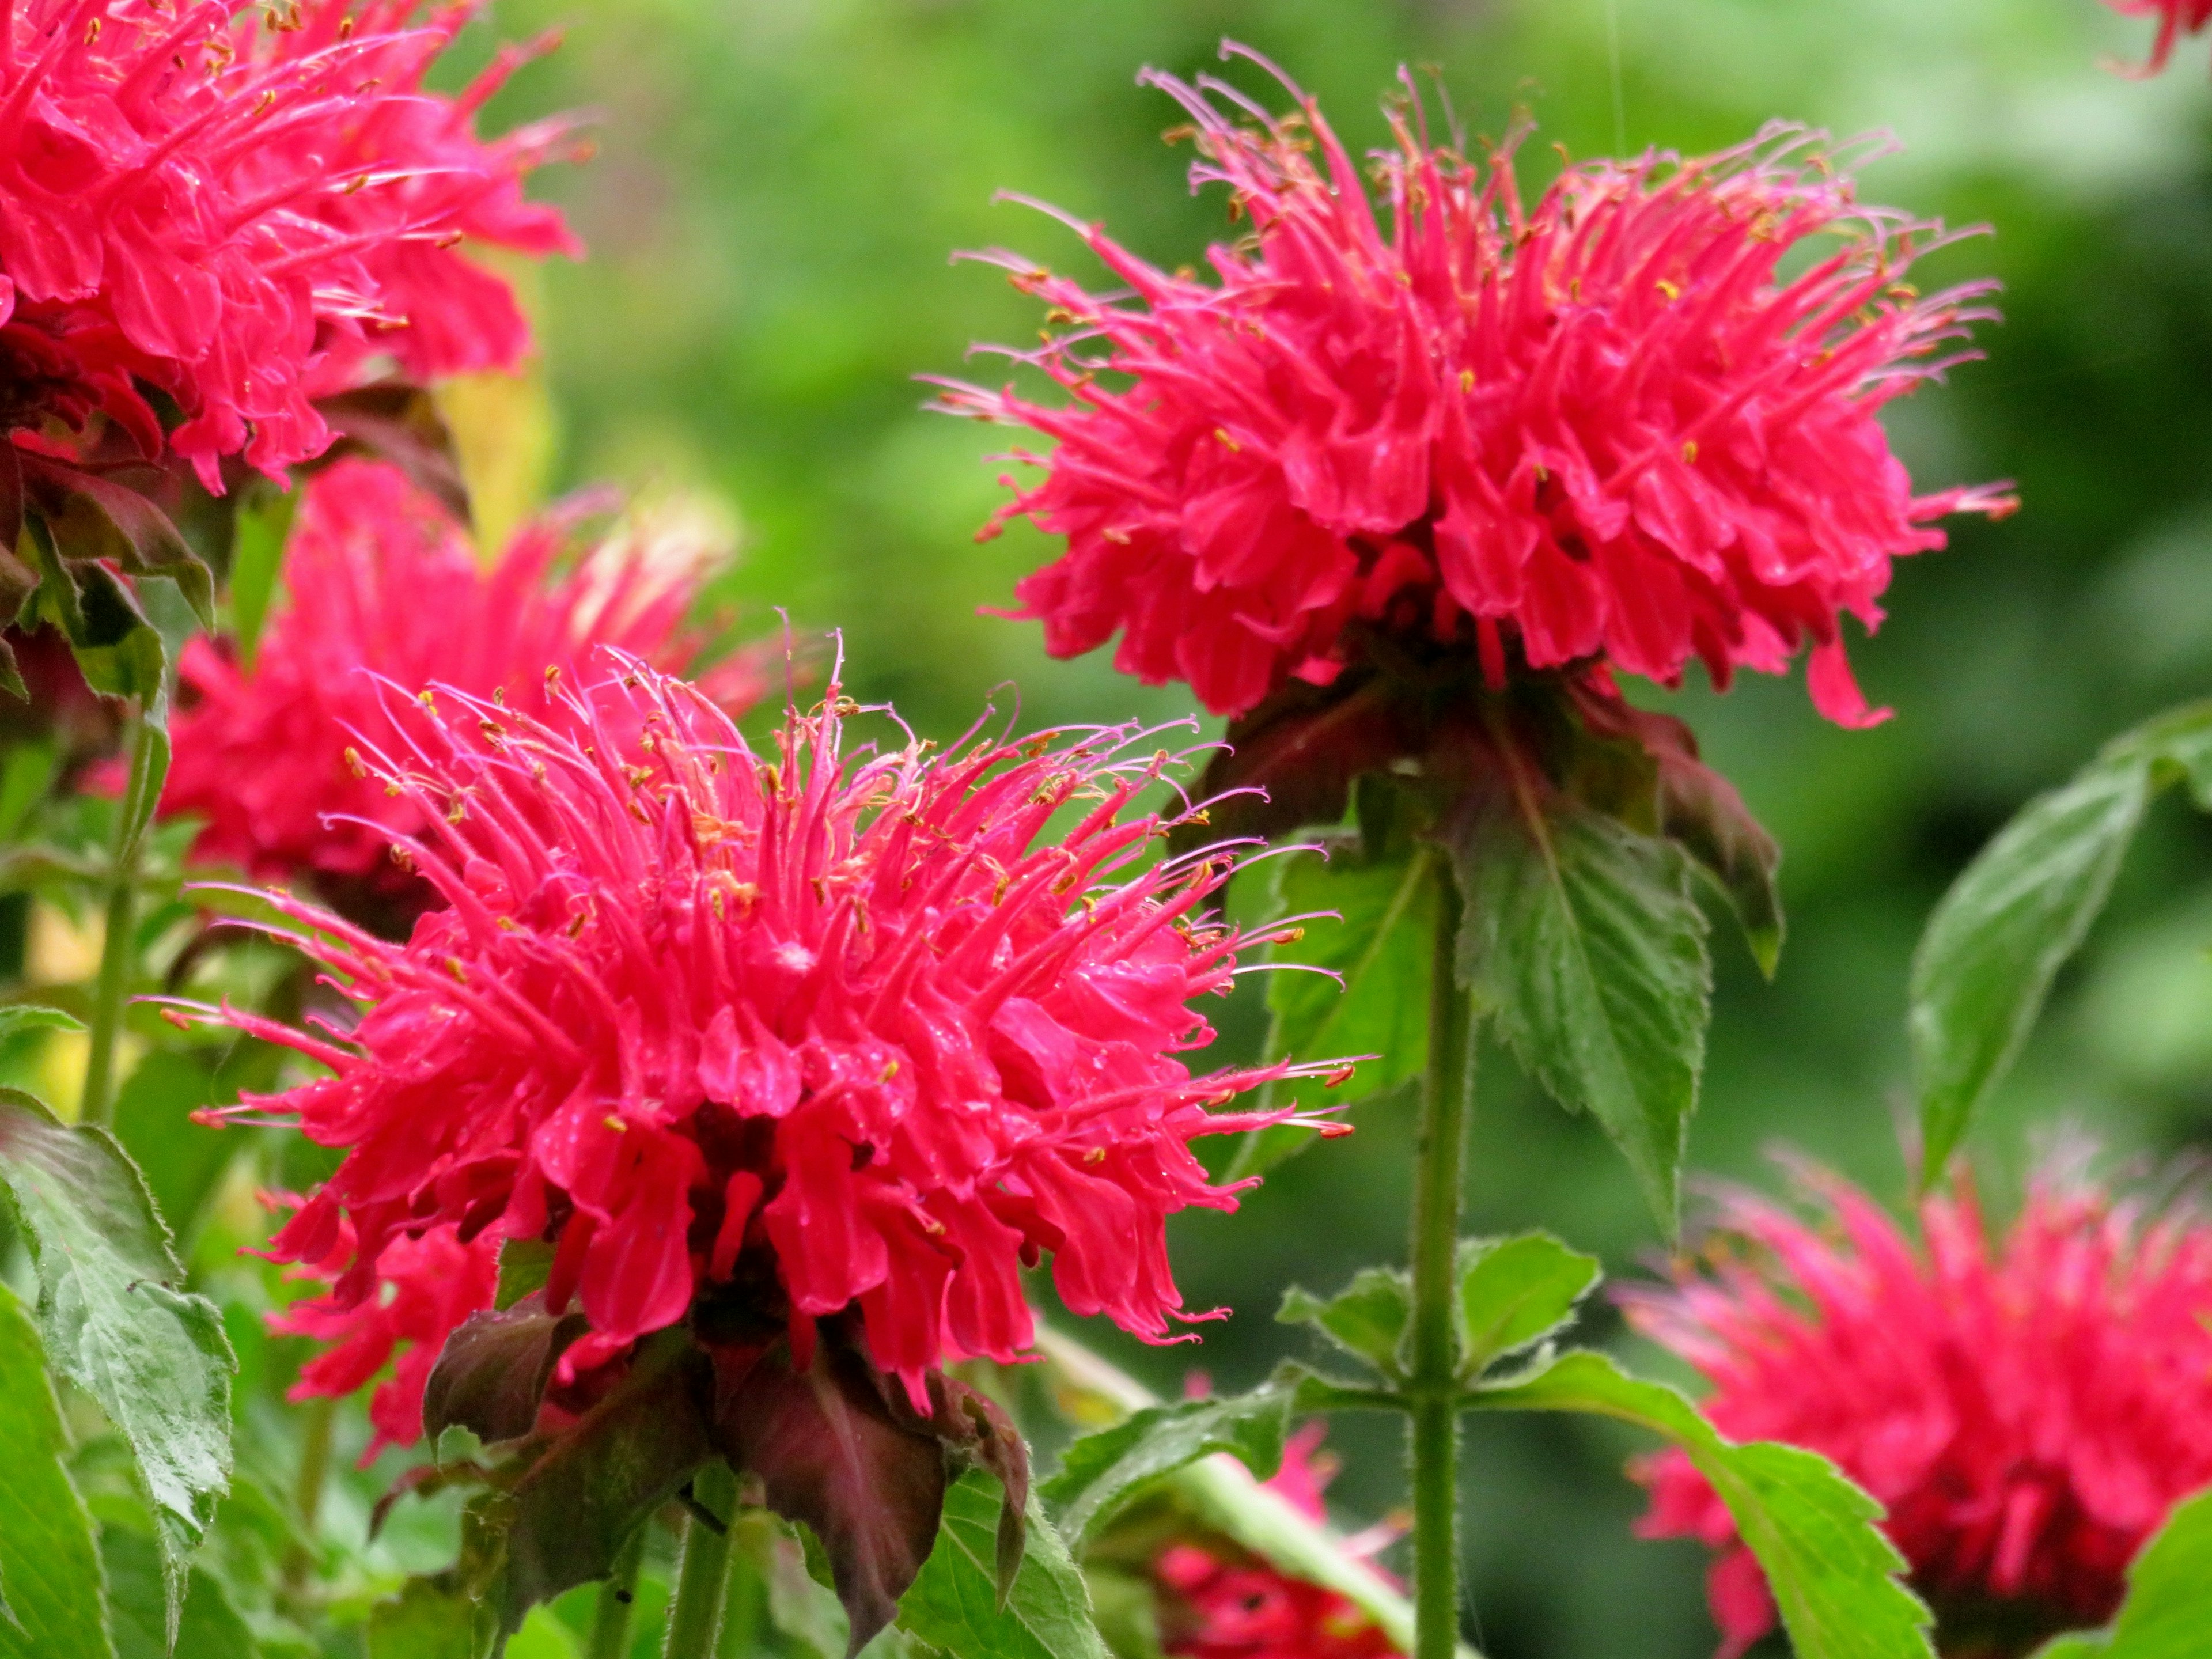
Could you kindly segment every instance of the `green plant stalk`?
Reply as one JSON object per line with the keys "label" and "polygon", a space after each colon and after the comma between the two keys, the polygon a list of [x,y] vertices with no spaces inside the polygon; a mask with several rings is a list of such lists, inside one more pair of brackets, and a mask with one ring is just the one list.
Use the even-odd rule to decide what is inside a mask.
{"label": "green plant stalk", "polygon": [[302,1412],[301,1446],[294,1494],[301,1527],[301,1540],[288,1551],[282,1568],[286,1591],[296,1596],[304,1589],[313,1567],[312,1541],[318,1529],[324,1487],[328,1478],[337,1401],[326,1396],[309,1400]]}
{"label": "green plant stalk", "polygon": [[110,861],[104,935],[90,1024],[89,1046],[80,1109],[81,1121],[105,1127],[112,1125],[115,1089],[115,1054],[136,958],[137,896],[146,790],[161,787],[150,759],[155,734],[141,713],[132,722],[131,780],[117,806],[117,829]]}
{"label": "green plant stalk", "polygon": [[641,1523],[619,1550],[606,1579],[599,1589],[585,1659],[628,1659],[633,1604],[647,1527]]}
{"label": "green plant stalk", "polygon": [[1458,1467],[1457,1346],[1454,1312],[1464,1152],[1470,1091],[1469,998],[1457,982],[1455,955],[1462,905],[1451,871],[1441,860],[1437,865],[1437,898],[1430,997],[1427,1062],[1423,1087],[1412,1239],[1413,1302],[1409,1382],[1414,1556],[1415,1659],[1452,1659],[1458,1641]]}
{"label": "green plant stalk", "polygon": [[[670,1607],[662,1659],[711,1659],[717,1648],[728,1586],[731,1546],[726,1532],[718,1532],[694,1516],[686,1522],[677,1589]],[[734,1516],[737,1494],[734,1473],[719,1461],[701,1470],[692,1481],[695,1501],[720,1516]]]}

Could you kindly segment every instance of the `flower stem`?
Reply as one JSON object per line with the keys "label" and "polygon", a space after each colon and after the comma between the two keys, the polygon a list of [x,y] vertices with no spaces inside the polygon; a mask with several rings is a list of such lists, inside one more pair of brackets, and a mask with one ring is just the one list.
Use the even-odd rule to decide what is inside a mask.
{"label": "flower stem", "polygon": [[[726,1532],[718,1532],[695,1516],[686,1522],[677,1590],[670,1608],[662,1659],[709,1659],[717,1647],[727,1589],[731,1544]],[[717,1462],[702,1469],[693,1479],[694,1498],[700,1505],[720,1516],[733,1516],[736,1506],[736,1477],[726,1464]]]}
{"label": "flower stem", "polygon": [[104,935],[91,1020],[88,1053],[80,1109],[80,1121],[105,1127],[112,1123],[115,1086],[115,1054],[136,957],[137,892],[147,790],[159,790],[161,781],[154,762],[156,733],[141,713],[132,722],[131,756],[128,786],[117,805],[116,830],[112,852]]}
{"label": "flower stem", "polygon": [[1472,1068],[1468,994],[1457,984],[1455,951],[1462,905],[1449,865],[1439,859],[1434,866],[1437,886],[1436,930],[1432,956],[1426,1069],[1424,1081],[1412,1239],[1413,1303],[1410,1379],[1416,1659],[1453,1659],[1458,1634],[1457,1441],[1457,1346],[1453,1310],[1464,1149]]}
{"label": "flower stem", "polygon": [[630,1626],[635,1593],[647,1527],[641,1523],[618,1551],[606,1580],[600,1585],[585,1659],[627,1659],[630,1646]]}
{"label": "flower stem", "polygon": [[283,1583],[287,1593],[295,1596],[302,1593],[315,1565],[312,1541],[318,1530],[322,1497],[331,1459],[336,1401],[325,1395],[309,1400],[302,1411],[301,1444],[294,1494],[301,1527],[300,1538],[287,1553],[283,1567]]}

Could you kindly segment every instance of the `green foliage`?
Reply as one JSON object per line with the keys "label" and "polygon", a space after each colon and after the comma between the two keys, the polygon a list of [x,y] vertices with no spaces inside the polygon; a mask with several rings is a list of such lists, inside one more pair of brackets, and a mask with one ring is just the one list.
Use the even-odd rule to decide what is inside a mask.
{"label": "green foliage", "polygon": [[1403,1344],[1413,1311],[1410,1277],[1402,1268],[1368,1268],[1358,1273],[1345,1290],[1324,1302],[1295,1285],[1285,1292],[1276,1318],[1282,1323],[1312,1325],[1345,1352],[1365,1362],[1393,1382],[1403,1381]]}
{"label": "green foliage", "polygon": [[1626,1156],[1654,1213],[1671,1237],[1678,1215],[1680,1170],[1702,1066],[1712,984],[1705,918],[1691,891],[1690,859],[1674,842],[1639,832],[1563,794],[1536,802],[1522,792],[1515,802],[1492,801],[1468,812],[1446,836],[1467,906],[1458,957],[1459,971],[1528,1072],[1565,1106],[1589,1109]]}
{"label": "green foliage", "polygon": [[100,1595],[101,1571],[90,1518],[63,1463],[68,1443],[56,1401],[46,1374],[38,1333],[13,1293],[0,1282],[0,1655],[9,1659],[112,1659],[113,1650],[103,1624]]}
{"label": "green foliage", "polygon": [[947,1488],[938,1539],[926,1564],[899,1603],[899,1626],[933,1646],[963,1659],[1108,1659],[1095,1626],[1086,1585],[1064,1544],[1042,1514],[1033,1510],[1029,1517],[1029,1543],[1019,1571],[1002,1603],[997,1583],[995,1563],[1000,1495],[996,1482],[981,1472],[970,1472]]}
{"label": "green foliage", "polygon": [[[1428,849],[1370,862],[1354,839],[1333,841],[1320,855],[1297,854],[1276,860],[1271,914],[1279,917],[1335,912],[1305,923],[1304,938],[1272,946],[1269,961],[1328,969],[1326,974],[1293,969],[1270,974],[1267,997],[1271,1018],[1265,1058],[1309,1060],[1366,1056],[1350,1082],[1330,1097],[1311,1079],[1278,1084],[1273,1091],[1310,1107],[1377,1097],[1419,1076],[1425,1064],[1436,854]],[[1292,1124],[1255,1131],[1243,1142],[1229,1174],[1232,1179],[1263,1172],[1312,1142],[1316,1132]]]}
{"label": "green foliage", "polygon": [[2109,1630],[2061,1636],[2038,1650],[2035,1659],[2200,1659],[2212,1629],[2212,1489],[2179,1504],[2130,1566],[2128,1595]]}
{"label": "green foliage", "polygon": [[243,672],[252,672],[262,629],[276,593],[284,550],[301,491],[280,492],[264,485],[257,485],[238,510],[228,589],[231,634]]}
{"label": "green foliage", "polygon": [[204,1534],[230,1471],[229,1388],[235,1361],[213,1304],[178,1289],[183,1276],[142,1178],[112,1137],[96,1128],[64,1126],[32,1097],[0,1090],[0,1176],[33,1256],[40,1286],[37,1322],[49,1364],[89,1394],[131,1445],[154,1510],[164,1567],[168,1631],[174,1634],[191,1553]]}
{"label": "green foliage", "polygon": [[72,1031],[84,1029],[82,1021],[63,1010],[32,1004],[0,1005],[0,1042],[25,1031],[41,1029]]}
{"label": "green foliage", "polygon": [[1908,1017],[1917,1077],[1924,1181],[1938,1179],[1977,1112],[2020,1054],[2062,965],[2075,952],[2108,898],[2121,863],[2156,793],[2184,779],[2200,805],[2212,808],[2212,704],[2199,704],[2166,714],[2116,740],[2068,784],[2031,802],[1962,872],[1929,920],[1913,962]]}
{"label": "green foliage", "polygon": [[1465,1400],[1477,1409],[1560,1411],[1609,1416],[1652,1430],[1680,1445],[1725,1503],[1741,1535],[1763,1567],[1799,1659],[1932,1659],[1926,1609],[1898,1579],[1905,1563],[1875,1526],[1881,1507],[1820,1455],[1777,1443],[1735,1443],[1722,1437],[1675,1389],[1631,1377],[1606,1355],[1580,1350],[1540,1364],[1527,1374],[1477,1388]]}
{"label": "green foliage", "polygon": [[1601,1267],[1595,1257],[1573,1250],[1548,1233],[1533,1232],[1510,1238],[1463,1241],[1460,1246],[1458,1301],[1460,1376],[1472,1379],[1499,1358],[1530,1346],[1558,1333],[1574,1319],[1579,1302],[1599,1281]]}
{"label": "green foliage", "polygon": [[605,1577],[628,1535],[669,1499],[713,1453],[696,1401],[702,1388],[697,1352],[684,1333],[675,1330],[644,1343],[621,1383],[536,1455],[495,1501],[489,1523],[502,1534],[506,1557],[501,1599],[501,1627],[514,1630],[530,1607],[575,1585]]}
{"label": "green foliage", "polygon": [[1042,1488],[1043,1497],[1054,1505],[1064,1530],[1079,1548],[1087,1545],[1117,1510],[1158,1480],[1195,1461],[1218,1452],[1234,1454],[1261,1480],[1273,1476],[1279,1464],[1295,1390],[1272,1382],[1247,1395],[1153,1407],[1137,1412],[1119,1424],[1078,1439],[1065,1451],[1060,1470]]}

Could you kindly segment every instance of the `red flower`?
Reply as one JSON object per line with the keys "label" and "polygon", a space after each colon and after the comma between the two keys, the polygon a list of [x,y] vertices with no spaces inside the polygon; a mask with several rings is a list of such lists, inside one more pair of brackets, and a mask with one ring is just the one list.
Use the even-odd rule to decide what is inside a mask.
{"label": "red flower", "polygon": [[447,1334],[470,1315],[490,1304],[498,1284],[498,1240],[488,1235],[462,1244],[457,1226],[447,1223],[416,1236],[397,1235],[374,1257],[356,1255],[350,1228],[342,1226],[335,1273],[352,1275],[354,1295],[343,1277],[336,1292],[296,1303],[270,1322],[276,1331],[333,1344],[304,1365],[289,1395],[294,1400],[349,1395],[380,1374],[398,1355],[392,1374],[377,1386],[368,1412],[374,1433],[361,1460],[365,1468],[386,1445],[410,1445],[422,1437],[423,1389]]}
{"label": "red flower", "polygon": [[1303,93],[1294,115],[1268,118],[1224,86],[1146,74],[1192,114],[1200,155],[1193,181],[1226,183],[1247,237],[1209,250],[1209,279],[1151,266],[1092,227],[1078,228],[1127,295],[1098,295],[1009,253],[990,253],[1069,331],[1018,357],[1071,394],[1061,406],[950,382],[945,408],[1033,428],[1057,441],[1041,483],[1020,492],[985,531],[1025,514],[1069,546],[1016,590],[1056,656],[1083,653],[1121,631],[1116,665],[1152,684],[1182,678],[1216,713],[1243,714],[1292,677],[1325,685],[1359,656],[1363,628],[1474,648],[1496,677],[1514,659],[1539,669],[1595,659],[1671,685],[1694,656],[1723,686],[1739,667],[1779,673],[1808,639],[1814,702],[1845,725],[1873,720],[1845,663],[1840,617],[1875,626],[1893,558],[1944,544],[1931,521],[1954,511],[2006,512],[2013,501],[1996,489],[1915,495],[1875,417],[1881,406],[1960,358],[1938,355],[1978,318],[1984,283],[1923,298],[1902,277],[1940,229],[1857,204],[1848,156],[1821,152],[1817,136],[1782,126],[1719,156],[1571,164],[1532,207],[1522,203],[1507,146],[1479,167],[1394,115],[1398,146],[1376,158],[1390,222],[1380,228],[1358,169]]}
{"label": "red flower", "polygon": [[512,362],[526,338],[507,287],[453,249],[465,236],[539,253],[573,246],[557,213],[521,202],[519,180],[560,136],[550,125],[485,143],[472,134],[473,112],[515,61],[505,58],[459,99],[423,90],[424,74],[477,5],[446,4],[414,28],[415,0],[295,0],[283,9],[217,0],[23,0],[0,13],[0,333],[9,390],[0,421],[27,438],[52,420],[81,431],[96,413],[112,420],[149,459],[164,453],[162,426],[143,387],[165,393],[183,416],[167,444],[219,489],[221,459],[237,453],[270,475],[322,452],[331,435],[309,399],[350,383],[382,352],[417,376]]}
{"label": "red flower", "polygon": [[1185,1143],[1278,1118],[1206,1109],[1289,1067],[1194,1077],[1176,1056],[1212,1039],[1191,999],[1229,987],[1240,937],[1201,908],[1234,862],[1222,854],[1146,861],[1163,821],[1126,811],[1170,758],[1133,750],[1147,734],[1128,727],[979,744],[960,756],[847,754],[842,696],[788,720],[765,757],[701,693],[626,658],[602,658],[620,678],[566,698],[556,724],[443,685],[403,722],[376,770],[416,806],[420,830],[392,836],[448,902],[393,945],[288,896],[272,902],[303,927],[296,941],[362,1008],[338,1041],[225,1010],[230,1023],[325,1062],[334,1075],[230,1110],[284,1117],[346,1158],[275,1238],[276,1256],[337,1272],[331,1317],[368,1304],[393,1243],[453,1225],[459,1239],[553,1242],[546,1305],[579,1305],[592,1328],[562,1360],[573,1376],[712,1298],[723,1328],[789,1331],[803,1371],[821,1318],[854,1310],[871,1357],[928,1413],[927,1373],[951,1358],[1019,1356],[1033,1335],[1018,1270],[1049,1251],[1062,1300],[1158,1341],[1182,1306],[1165,1251],[1164,1218],[1190,1205],[1233,1209],[1237,1188],[1212,1185]]}
{"label": "red flower", "polygon": [[2121,15],[2131,17],[2156,15],[2160,21],[2148,62],[2138,71],[2144,76],[2154,75],[2165,68],[2179,37],[2203,31],[2212,20],[2212,0],[2106,0],[2106,3]]}
{"label": "red flower", "polygon": [[[1154,1563],[1153,1575],[1171,1601],[1163,1620],[1163,1647],[1180,1659],[1388,1659],[1398,1650],[1364,1611],[1340,1594],[1289,1576],[1259,1560],[1224,1558],[1198,1544],[1178,1543],[1163,1550]],[[1301,1431],[1286,1443],[1283,1468],[1267,1485],[1316,1521],[1326,1517],[1321,1494],[1334,1470],[1331,1460],[1315,1457],[1324,1430],[1316,1423]]]}
{"label": "red flower", "polygon": [[[1986,1625],[1995,1653],[2027,1652],[2041,1633],[2104,1621],[2122,1598],[2125,1565],[2178,1499],[2212,1480],[2212,1230],[2195,1216],[2157,1213],[2045,1176],[2006,1237],[1993,1245],[1970,1193],[1928,1200],[1919,1212],[1924,1245],[1917,1249],[1866,1195],[1833,1176],[1812,1179],[1828,1213],[1818,1229],[1755,1197],[1732,1196],[1722,1220],[1747,1249],[1719,1255],[1711,1276],[1624,1296],[1632,1323],[1696,1365],[1713,1383],[1706,1413],[1732,1437],[1783,1439],[1826,1454],[1888,1508],[1886,1525],[1948,1637]],[[1740,1654],[1775,1623],[1775,1610],[1759,1570],[1716,1495],[1682,1455],[1670,1451],[1640,1466],[1653,1502],[1639,1528],[1648,1537],[1697,1536],[1718,1550],[1710,1595],[1727,1656]]]}
{"label": "red flower", "polygon": [[[574,524],[557,514],[526,527],[489,568],[480,565],[466,537],[434,502],[391,467],[349,459],[309,483],[284,562],[288,602],[274,617],[250,672],[224,647],[196,637],[181,655],[180,676],[189,706],[173,722],[173,757],[161,811],[205,818],[192,855],[241,867],[263,878],[313,878],[329,897],[398,908],[402,922],[437,896],[428,884],[392,860],[393,839],[422,830],[419,804],[370,775],[360,750],[399,750],[391,690],[410,694],[434,680],[560,722],[568,707],[551,692],[558,676],[574,675],[595,644],[612,644],[668,670],[685,668],[705,641],[684,622],[710,564],[709,550],[675,537],[620,534],[560,569]],[[707,689],[733,708],[751,703],[762,690],[752,659],[741,656],[714,672]]]}

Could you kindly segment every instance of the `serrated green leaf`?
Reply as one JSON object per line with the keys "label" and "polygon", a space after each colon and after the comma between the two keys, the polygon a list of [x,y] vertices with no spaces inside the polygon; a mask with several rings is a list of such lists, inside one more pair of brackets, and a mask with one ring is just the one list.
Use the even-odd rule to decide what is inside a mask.
{"label": "serrated green leaf", "polygon": [[1086,1584],[1058,1534],[1033,1504],[1028,1521],[1028,1545],[1010,1593],[1001,1607],[994,1573],[1001,1492],[995,1480],[973,1470],[947,1488],[938,1540],[921,1572],[899,1602],[898,1625],[915,1637],[961,1659],[1109,1659],[1094,1624]]}
{"label": "serrated green leaf", "polygon": [[1825,1459],[1811,1451],[1772,1442],[1734,1443],[1719,1435],[1681,1393],[1666,1385],[1633,1378],[1602,1353],[1578,1351],[1463,1396],[1473,1409],[1563,1411],[1612,1417],[1655,1431],[1680,1444],[1726,1504],[1741,1537],[1764,1570],[1798,1659],[1933,1659],[1927,1609],[1898,1577],[1907,1565],[1876,1525],[1881,1507]]}
{"label": "serrated green leaf", "polygon": [[1465,902],[1458,970],[1528,1071],[1564,1106],[1589,1109],[1626,1155],[1662,1227],[1672,1237],[1679,1207],[1679,1172],[1702,1068],[1712,984],[1705,917],[1692,894],[1689,858],[1674,842],[1637,831],[1560,793],[1541,799],[1526,791],[1479,805],[1447,836]]}
{"label": "serrated green leaf", "polygon": [[1394,1382],[1402,1380],[1401,1352],[1413,1308],[1409,1276],[1401,1269],[1370,1268],[1357,1273],[1344,1291],[1324,1301],[1295,1286],[1286,1291],[1277,1316],[1278,1322],[1313,1325],[1347,1352],[1368,1363]]}
{"label": "serrated green leaf", "polygon": [[2032,802],[1971,863],[1939,903],[1916,951],[1910,984],[1908,1024],[1917,1082],[1923,1180],[1938,1179],[1974,1115],[2023,1048],[2061,964],[2074,953],[2107,898],[2122,859],[2139,827],[2153,792],[2152,764],[2139,753],[2097,763],[2067,785]]}
{"label": "serrated green leaf", "polygon": [[1459,1313],[1462,1376],[1473,1377],[1501,1357],[1526,1348],[1557,1333],[1573,1320],[1579,1302],[1600,1279],[1601,1268],[1596,1257],[1575,1251],[1548,1233],[1533,1232],[1507,1238],[1463,1241],[1459,1249]]}
{"label": "serrated green leaf", "polygon": [[[1270,947],[1270,963],[1302,964],[1267,976],[1272,1022],[1266,1052],[1269,1061],[1288,1057],[1305,1060],[1370,1054],[1346,1085],[1329,1094],[1312,1079],[1285,1082],[1270,1091],[1309,1106],[1340,1105],[1380,1096],[1419,1076],[1425,1064],[1430,974],[1433,954],[1435,853],[1425,848],[1391,861],[1367,863],[1353,847],[1339,843],[1322,854],[1297,854],[1278,860],[1271,914],[1279,916],[1336,912],[1306,923],[1302,939]],[[1240,1144],[1229,1179],[1261,1173],[1312,1142],[1316,1132],[1292,1124],[1255,1131]]]}
{"label": "serrated green leaf", "polygon": [[36,1331],[15,1295],[0,1283],[0,1448],[6,1449],[0,1459],[0,1655],[8,1659],[111,1659],[113,1652],[101,1615],[101,1569],[90,1517],[64,1465],[68,1443]]}
{"label": "serrated green leaf", "polygon": [[2212,1640],[2212,1489],[2207,1489],[2178,1505],[2128,1568],[2128,1594],[2111,1627],[2102,1632],[2073,1633],[2057,1638],[2038,1650],[2033,1659],[2202,1659]]}
{"label": "serrated green leaf", "polygon": [[49,1364],[88,1392],[131,1445],[155,1516],[164,1563],[169,1633],[173,1637],[189,1561],[228,1483],[230,1464],[229,1382],[235,1363],[216,1308],[204,1298],[179,1291],[182,1273],[142,1177],[112,1137],[95,1127],[64,1126],[31,1096],[0,1089],[0,1178],[31,1252],[40,1286],[37,1322]]}
{"label": "serrated green leaf", "polygon": [[1059,1471],[1042,1489],[1059,1516],[1063,1530],[1080,1548],[1088,1545],[1116,1510],[1161,1478],[1212,1453],[1232,1453],[1262,1480],[1273,1475],[1279,1465],[1295,1389],[1271,1382],[1244,1395],[1177,1402],[1144,1409],[1109,1428],[1080,1437],[1066,1449]]}

